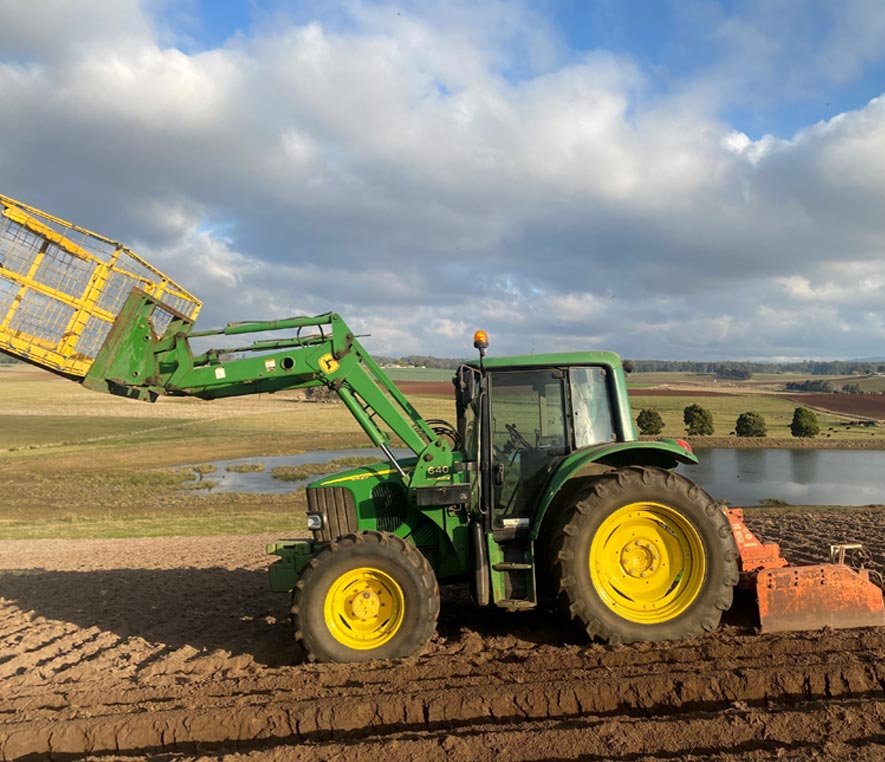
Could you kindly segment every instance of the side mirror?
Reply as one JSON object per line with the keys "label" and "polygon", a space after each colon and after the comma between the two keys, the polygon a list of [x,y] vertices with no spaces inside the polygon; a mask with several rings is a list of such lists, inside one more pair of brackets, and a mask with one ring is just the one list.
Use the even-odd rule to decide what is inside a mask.
{"label": "side mirror", "polygon": [[477,370],[465,365],[459,368],[453,380],[455,387],[458,399],[462,407],[466,408],[474,402],[478,394],[479,389],[478,374]]}
{"label": "side mirror", "polygon": [[636,368],[636,363],[632,360],[627,360],[622,363],[624,370],[628,375],[634,372]]}

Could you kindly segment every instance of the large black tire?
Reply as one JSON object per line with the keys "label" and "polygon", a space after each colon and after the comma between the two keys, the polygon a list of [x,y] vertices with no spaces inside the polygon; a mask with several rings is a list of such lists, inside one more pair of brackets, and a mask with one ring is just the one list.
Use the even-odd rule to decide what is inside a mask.
{"label": "large black tire", "polygon": [[[354,662],[375,659],[393,659],[412,655],[425,647],[435,631],[440,605],[439,589],[433,570],[426,558],[413,546],[396,536],[385,532],[369,531],[341,537],[319,552],[303,572],[293,592],[292,611],[296,637],[301,643],[311,661],[334,662]],[[348,602],[356,596],[340,581],[354,578],[371,579],[372,575],[386,581],[387,587],[394,590],[399,610],[396,627],[384,626],[383,617],[376,614],[368,622],[380,622],[375,631],[379,634],[359,647],[352,647],[353,639],[348,636],[348,621],[358,623],[353,612],[355,608]],[[377,610],[379,600],[391,601],[383,595],[377,596],[366,586],[365,596]],[[332,610],[340,615],[327,619],[327,595],[341,603]]]}
{"label": "large black tire", "polygon": [[[680,475],[655,467],[628,467],[609,472],[593,480],[576,496],[574,504],[566,508],[550,539],[549,555],[552,587],[564,612],[581,623],[589,635],[613,644],[682,639],[716,629],[722,613],[731,606],[734,586],[738,581],[737,550],[730,527],[721,507],[702,489]],[[645,575],[672,573],[660,562],[667,554],[660,537],[665,522],[681,527],[696,549],[685,553],[687,571],[673,572],[672,583],[664,577],[663,582],[676,597],[685,589],[681,604],[677,597],[672,609],[664,609],[658,621],[636,621],[648,615],[636,612],[643,605],[616,589],[618,584],[641,586]],[[654,541],[644,540],[642,528],[637,528],[638,539],[631,541],[633,507],[646,505],[653,518],[644,520]],[[613,529],[624,515],[624,541]],[[656,526],[654,515],[656,510],[667,518]],[[590,572],[595,561],[596,565],[596,582]],[[598,537],[591,559],[591,544]]]}

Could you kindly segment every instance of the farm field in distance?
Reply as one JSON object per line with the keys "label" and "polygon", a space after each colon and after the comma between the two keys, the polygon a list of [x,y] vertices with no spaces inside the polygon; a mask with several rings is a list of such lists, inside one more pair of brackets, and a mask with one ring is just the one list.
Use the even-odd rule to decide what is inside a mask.
{"label": "farm field in distance", "polygon": [[413,381],[426,382],[446,382],[451,386],[451,380],[454,374],[454,370],[450,369],[427,368],[411,367],[385,367],[384,370],[390,378],[396,382],[404,381],[409,382]]}
{"label": "farm field in distance", "polygon": [[[303,527],[304,492],[279,495],[215,493],[205,487],[211,478],[196,480],[192,467],[215,460],[369,446],[366,436],[342,405],[305,402],[297,393],[235,398],[210,402],[183,398],[162,398],[154,405],[93,392],[48,373],[22,365],[0,366],[0,539],[18,537],[112,537],[293,531]],[[453,418],[454,402],[440,397],[414,397],[413,402],[428,417]]]}
{"label": "farm field in distance", "polygon": [[[885,393],[885,376],[818,376],[756,373],[747,381],[721,380],[709,374],[675,373],[633,373],[628,379],[634,413],[643,408],[654,408],[660,412],[666,424],[665,434],[676,436],[671,431],[682,428],[682,411],[687,404],[697,403],[713,412],[717,439],[731,432],[740,412],[755,411],[765,416],[768,423],[768,438],[785,440],[778,445],[783,447],[791,437],[789,426],[794,409],[798,406],[809,407],[817,413],[822,430],[821,435],[810,442],[811,446],[832,446],[831,438],[852,447],[879,447],[885,433]],[[784,389],[787,383],[809,381],[829,382],[835,393],[801,392]],[[842,386],[855,385],[865,393],[859,394],[841,393]],[[855,425],[858,420],[870,420],[882,425],[866,427]],[[717,443],[717,446],[747,446],[737,440],[734,444]],[[794,438],[791,446],[808,446],[809,442],[797,442]]]}
{"label": "farm field in distance", "polygon": [[[268,495],[211,492],[211,475],[196,481],[191,467],[214,460],[367,446],[366,437],[342,405],[305,402],[297,392],[204,402],[185,398],[163,398],[153,405],[87,391],[80,386],[25,365],[0,365],[0,537],[107,537],[288,531],[302,527],[303,493]],[[646,406],[659,410],[666,424],[663,436],[684,437],[682,410],[694,401],[712,410],[717,434],[712,438],[698,438],[696,444],[707,446],[810,446],[885,447],[885,427],[865,428],[847,426],[845,417],[820,413],[822,434],[813,440],[797,441],[791,437],[788,428],[796,402],[770,394],[748,393],[736,385],[729,393],[692,396],[693,390],[680,391],[675,380],[691,380],[694,374],[633,374],[668,382],[666,393],[644,388],[632,390],[634,414]],[[431,369],[390,369],[414,371],[399,381],[424,417],[454,419],[450,372]],[[760,411],[768,421],[769,438],[751,442],[728,436],[738,415],[748,410]]]}
{"label": "farm field in distance", "polygon": [[[631,402],[635,414],[646,408],[658,410],[666,424],[662,436],[685,437],[683,414],[685,407],[697,403],[713,413],[716,440],[728,439],[717,446],[741,447],[749,444],[738,437],[728,436],[733,430],[738,416],[743,412],[754,411],[763,415],[767,422],[769,446],[830,446],[834,439],[839,446],[885,447],[885,425],[871,428],[846,425],[846,417],[817,411],[821,434],[804,442],[792,437],[789,427],[795,407],[808,403],[798,396],[791,398],[766,394],[716,394],[708,396],[693,395],[690,391],[680,392],[674,389],[672,394],[656,396],[631,391]],[[754,446],[766,446],[765,440],[754,441]],[[826,395],[812,395],[816,400]]]}
{"label": "farm field in distance", "polygon": [[[885,396],[874,393],[885,389],[885,377],[829,376],[813,376],[791,373],[757,373],[748,381],[721,380],[710,374],[679,372],[636,372],[627,377],[634,415],[644,408],[658,409],[666,425],[662,436],[681,437],[685,435],[682,414],[684,407],[695,402],[712,411],[716,430],[715,441],[703,442],[708,446],[759,446],[826,447],[837,446],[872,448],[885,448]],[[449,397],[452,393],[451,378],[453,370],[422,368],[387,368],[386,370],[406,394]],[[729,436],[740,412],[757,411],[766,417],[769,431],[766,441],[749,441]],[[796,406],[807,406],[817,411],[822,429],[821,435],[813,440],[800,441],[792,437],[789,427]],[[849,383],[857,383],[867,394],[816,394],[783,391],[784,383],[810,380],[828,381],[836,390]],[[860,427],[852,424],[852,419],[868,419],[882,421],[882,427]]]}

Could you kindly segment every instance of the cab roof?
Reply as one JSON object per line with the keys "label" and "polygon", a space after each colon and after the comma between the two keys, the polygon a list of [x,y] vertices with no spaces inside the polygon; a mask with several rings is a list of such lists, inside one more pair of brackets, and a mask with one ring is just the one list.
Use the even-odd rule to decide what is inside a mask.
{"label": "cab roof", "polygon": [[[508,357],[486,357],[483,364],[486,369],[497,369],[560,366],[603,365],[618,368],[622,365],[620,356],[614,352],[606,351],[590,351],[588,352],[554,353],[512,356]],[[469,367],[479,368],[479,359],[468,363]]]}

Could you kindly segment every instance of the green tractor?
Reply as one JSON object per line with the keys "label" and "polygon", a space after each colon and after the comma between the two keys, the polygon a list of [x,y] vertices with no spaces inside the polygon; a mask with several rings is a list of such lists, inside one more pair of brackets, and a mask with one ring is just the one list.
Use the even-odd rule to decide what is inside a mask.
{"label": "green tractor", "polygon": [[[612,643],[680,638],[716,628],[738,580],[737,551],[727,517],[710,495],[673,470],[681,463],[697,462],[688,443],[678,440],[639,441],[633,422],[623,366],[618,356],[606,351],[484,359],[488,339],[482,331],[474,338],[481,357],[459,368],[454,376],[457,422],[425,420],[365,350],[336,313],[276,321],[231,324],[218,331],[193,332],[191,321],[138,290],[132,293],[83,380],[86,387],[151,401],[161,394],[214,398],[324,385],[336,393],[386,459],[319,479],[307,486],[307,523],[313,538],[276,541],[267,550],[278,557],[269,569],[272,590],[291,593],[296,636],[311,659],[342,662],[409,656],[424,647],[434,633],[440,605],[439,584],[469,582],[476,605],[516,610],[556,604],[594,636]],[[235,348],[194,354],[189,343],[195,338],[256,333],[266,337]],[[412,452],[406,459],[393,454],[391,433]],[[157,321],[167,326],[161,338],[154,331]]]}
{"label": "green tractor", "polygon": [[[477,606],[519,610],[543,606],[558,607],[592,636],[611,643],[676,639],[715,629],[739,579],[756,586],[763,630],[882,625],[885,621],[882,594],[864,570],[855,573],[842,563],[788,569],[775,544],[762,544],[743,526],[740,510],[726,512],[700,488],[674,471],[679,464],[697,462],[688,443],[679,440],[640,441],[633,424],[623,363],[613,352],[584,352],[485,359],[488,337],[477,331],[478,361],[460,366],[454,377],[456,424],[424,419],[371,357],[338,314],[231,324],[217,331],[193,331],[201,304],[196,298],[123,245],[0,194],[0,351],[97,390],[153,402],[162,394],[208,399],[322,386],[335,392],[386,460],[312,481],[307,490],[309,539],[284,540],[271,544],[270,586],[291,595],[296,635],[311,659],[342,662],[410,656],[425,646],[434,633],[440,605],[439,584],[468,582]],[[191,343],[221,336],[253,335],[245,345],[195,352]],[[412,455],[398,458],[390,447],[396,438]]]}
{"label": "green tractor", "polygon": [[[433,435],[410,447],[415,455],[325,477],[307,486],[308,524],[314,539],[277,542],[267,549],[280,558],[270,568],[272,590],[292,593],[292,612],[297,636],[311,659],[339,661],[403,657],[422,649],[434,633],[439,607],[439,584],[468,582],[476,605],[514,610],[557,605],[567,617],[578,620],[590,635],[612,643],[683,638],[716,628],[738,581],[737,549],[725,514],[709,495],[674,470],[678,464],[697,462],[688,444],[679,440],[639,441],[632,420],[623,364],[609,351],[493,358],[462,366],[454,377],[457,418],[454,428],[440,421],[428,422]],[[348,354],[342,358],[340,394],[355,377],[343,370]],[[475,343],[484,352],[488,339],[480,332]],[[416,430],[424,423],[409,406]],[[386,391],[396,398],[396,386],[386,381]]]}

